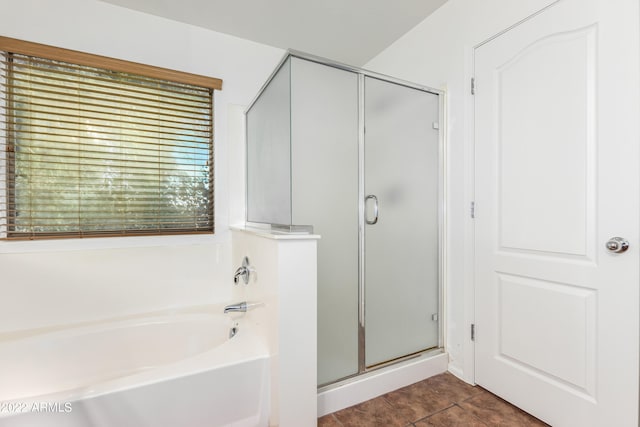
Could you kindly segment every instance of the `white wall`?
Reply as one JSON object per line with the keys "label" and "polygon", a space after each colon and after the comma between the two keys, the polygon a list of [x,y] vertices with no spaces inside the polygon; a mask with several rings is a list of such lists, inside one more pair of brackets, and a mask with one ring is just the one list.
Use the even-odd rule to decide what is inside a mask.
{"label": "white wall", "polygon": [[[0,242],[0,332],[114,316],[178,306],[227,300],[230,295],[229,279],[231,272],[230,245],[227,225],[240,219],[242,198],[237,195],[238,183],[243,182],[241,136],[236,128],[241,121],[239,105],[247,105],[283,54],[281,50],[203,29],[121,8],[94,0],[0,0],[0,14],[3,18],[0,35],[222,78],[223,90],[215,94],[216,180],[216,236],[145,238],[118,238],[39,242]],[[553,0],[449,0],[445,5],[366,65],[368,69],[448,90],[448,158],[449,200],[447,208],[449,238],[447,276],[447,343],[453,372],[472,380],[473,353],[468,336],[473,301],[470,268],[471,221],[468,217],[468,204],[472,197],[471,184],[473,152],[468,130],[472,102],[468,92],[472,66],[471,55],[473,46],[546,5]],[[231,185],[235,192],[226,191]]]}
{"label": "white wall", "polygon": [[215,208],[216,236],[189,236],[112,238],[38,242],[0,242],[0,332],[111,317],[166,308],[228,300],[230,296],[231,258],[229,223],[241,219],[243,196],[228,191],[230,183],[243,182],[242,133],[236,129],[242,122],[241,109],[236,105],[247,105],[262,85],[283,54],[282,50],[93,0],[0,0],[0,35],[189,72],[223,79],[223,90],[215,93]]}
{"label": "white wall", "polygon": [[472,247],[472,221],[469,216],[469,207],[473,197],[473,147],[470,130],[473,108],[470,86],[473,47],[555,1],[551,0],[450,0],[439,9],[408,33],[368,63],[365,68],[447,91],[447,125],[448,151],[447,156],[448,202],[446,208],[448,221],[447,228],[448,237],[446,277],[446,345],[450,355],[449,370],[468,381],[473,382],[473,346],[470,340],[469,327],[473,320]]}
{"label": "white wall", "polygon": [[233,231],[233,263],[239,265],[244,256],[249,257],[251,273],[248,285],[240,284],[234,287],[234,301],[245,301],[256,306],[243,315],[245,323],[251,323],[251,329],[259,331],[259,335],[266,338],[270,356],[271,390],[270,426],[290,427],[316,425],[317,415],[317,244],[318,236],[310,235],[283,236],[237,229]]}

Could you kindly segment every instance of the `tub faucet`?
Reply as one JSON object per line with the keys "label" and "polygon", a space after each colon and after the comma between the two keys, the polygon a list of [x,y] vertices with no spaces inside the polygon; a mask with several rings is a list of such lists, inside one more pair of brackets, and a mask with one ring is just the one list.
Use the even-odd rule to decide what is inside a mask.
{"label": "tub faucet", "polygon": [[235,312],[246,312],[247,310],[247,305],[246,301],[234,304],[227,305],[224,309],[224,313]]}

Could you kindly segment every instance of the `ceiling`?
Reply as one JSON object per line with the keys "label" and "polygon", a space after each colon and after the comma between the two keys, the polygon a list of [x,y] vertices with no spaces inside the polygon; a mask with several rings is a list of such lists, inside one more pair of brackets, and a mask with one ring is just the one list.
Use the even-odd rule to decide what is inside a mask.
{"label": "ceiling", "polygon": [[358,66],[363,65],[424,19],[447,0],[225,0],[101,0],[112,4],[209,29],[280,48],[290,48]]}

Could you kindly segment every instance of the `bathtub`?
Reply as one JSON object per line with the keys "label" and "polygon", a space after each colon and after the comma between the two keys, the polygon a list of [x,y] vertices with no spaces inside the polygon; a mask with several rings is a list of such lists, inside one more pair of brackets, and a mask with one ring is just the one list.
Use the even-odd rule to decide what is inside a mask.
{"label": "bathtub", "polygon": [[[267,426],[269,415],[269,356],[264,340],[256,334],[241,315],[222,315],[222,307],[217,306],[148,315],[7,337],[0,341],[0,427],[70,427],[219,426],[248,427]],[[237,333],[230,339],[231,327],[237,328]]]}

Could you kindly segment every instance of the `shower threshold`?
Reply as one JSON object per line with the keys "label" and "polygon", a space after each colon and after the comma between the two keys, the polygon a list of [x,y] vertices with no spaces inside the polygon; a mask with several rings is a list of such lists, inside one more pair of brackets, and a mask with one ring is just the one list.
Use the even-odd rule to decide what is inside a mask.
{"label": "shower threshold", "polygon": [[441,348],[434,348],[400,358],[371,367],[364,372],[318,388],[318,417],[322,416],[371,399],[381,395],[423,380],[446,371],[448,363],[448,354]]}

